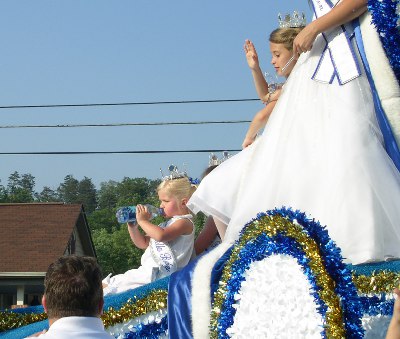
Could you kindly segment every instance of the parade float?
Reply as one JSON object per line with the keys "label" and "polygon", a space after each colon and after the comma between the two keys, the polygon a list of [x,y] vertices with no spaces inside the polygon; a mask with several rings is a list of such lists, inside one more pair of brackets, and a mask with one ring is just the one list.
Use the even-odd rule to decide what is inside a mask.
{"label": "parade float", "polygon": [[[283,208],[259,214],[244,227],[239,239],[222,258],[223,262],[219,282],[213,290],[213,300],[210,317],[209,334],[211,338],[245,337],[270,338],[284,337],[325,338],[384,338],[391,317],[394,300],[392,291],[398,285],[400,276],[400,260],[354,266],[344,264],[340,250],[330,238],[325,228],[301,212]],[[168,297],[169,277],[138,288],[106,297],[102,319],[108,332],[117,338],[159,338],[168,337]],[[42,305],[0,312],[0,338],[23,338],[49,327]]]}
{"label": "parade float", "polygon": [[[366,263],[358,265],[345,264],[340,250],[329,236],[326,229],[310,216],[292,208],[280,207],[274,210],[262,211],[244,226],[239,239],[225,254],[217,264],[222,267],[216,283],[211,286],[212,298],[211,312],[206,317],[205,329],[210,338],[281,338],[384,338],[392,313],[394,301],[393,289],[399,285],[400,271],[400,260]],[[376,31],[364,30],[371,20],[369,15],[361,19],[361,32],[364,37],[385,49],[364,46],[370,69],[381,104],[398,143],[400,134],[399,101],[400,58],[399,1],[392,0],[369,1],[369,8]],[[168,302],[173,303],[168,297],[170,276],[152,283],[126,292],[106,297],[102,319],[107,331],[117,338],[168,338]],[[42,306],[0,311],[0,338],[23,338],[49,327],[47,317]],[[379,53],[386,55],[387,63],[375,62]],[[198,320],[194,316],[191,321],[195,324]]]}

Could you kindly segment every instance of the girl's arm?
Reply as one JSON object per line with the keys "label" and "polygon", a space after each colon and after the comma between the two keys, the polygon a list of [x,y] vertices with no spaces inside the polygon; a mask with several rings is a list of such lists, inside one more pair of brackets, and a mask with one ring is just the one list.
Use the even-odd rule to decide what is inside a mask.
{"label": "girl's arm", "polygon": [[293,52],[296,58],[302,53],[311,50],[314,41],[318,34],[346,23],[363,14],[367,9],[367,0],[341,0],[331,11],[307,25],[296,37],[293,44]]}
{"label": "girl's arm", "polygon": [[192,233],[193,229],[193,224],[190,220],[186,219],[180,219],[174,222],[165,229],[153,224],[149,221],[150,215],[147,211],[146,207],[142,205],[136,205],[136,212],[137,222],[146,234],[149,237],[157,241],[161,242],[165,242],[170,241],[175,239],[181,235],[188,235]]}
{"label": "girl's arm", "polygon": [[206,221],[202,230],[196,239],[194,244],[196,255],[198,255],[201,253],[210,246],[215,238],[218,234],[218,233],[214,220],[210,215],[206,220]]}
{"label": "girl's arm", "polygon": [[264,108],[257,112],[252,121],[249,127],[241,147],[244,149],[253,143],[259,130],[265,126],[272,112],[281,93],[281,89],[278,89],[275,93],[271,94]]}
{"label": "girl's arm", "polygon": [[396,299],[394,304],[393,313],[388,329],[386,336],[386,339],[396,339],[400,338],[400,293],[399,289],[395,288],[394,292],[396,295]]}
{"label": "girl's arm", "polygon": [[256,90],[259,97],[261,101],[267,101],[268,91],[268,85],[263,75],[262,71],[260,67],[257,53],[255,48],[253,44],[250,40],[246,40],[244,45],[244,49],[248,65],[251,70]]}
{"label": "girl's arm", "polygon": [[273,108],[275,107],[276,101],[272,101],[274,102],[271,102],[262,109],[256,113],[250,125],[243,142],[242,145],[243,149],[249,146],[254,142],[256,137],[259,130],[264,127],[267,122],[269,117],[272,112]]}
{"label": "girl's arm", "polygon": [[128,229],[131,239],[136,246],[141,249],[145,249],[148,247],[149,243],[149,237],[144,235],[139,231],[137,223],[128,223]]}

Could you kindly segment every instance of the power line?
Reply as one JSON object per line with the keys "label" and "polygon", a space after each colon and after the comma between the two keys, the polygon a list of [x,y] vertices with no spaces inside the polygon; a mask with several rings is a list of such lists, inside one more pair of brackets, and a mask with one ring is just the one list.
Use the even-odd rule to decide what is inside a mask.
{"label": "power line", "polygon": [[172,104],[182,104],[205,103],[217,103],[236,102],[240,102],[259,101],[258,97],[257,99],[226,99],[204,100],[194,100],[172,101],[163,101],[141,102],[132,102],[110,103],[98,103],[76,104],[53,104],[31,105],[20,105],[0,106],[0,109],[12,109],[35,108],[51,108],[74,107],[87,107],[110,106],[119,106],[142,105],[149,105]]}
{"label": "power line", "polygon": [[242,150],[236,149],[209,149],[207,150],[158,150],[136,151],[65,151],[43,152],[0,152],[0,155],[71,155],[94,154],[152,154],[173,153],[203,153],[222,152],[226,151],[231,152],[238,152]]}
{"label": "power line", "polygon": [[75,124],[39,125],[0,125],[0,129],[23,128],[65,128],[88,127],[110,127],[133,126],[155,126],[178,125],[194,125],[217,124],[233,124],[248,123],[252,121],[246,120],[232,120],[230,121],[205,121],[183,122],[165,122],[143,123],[119,123],[97,124]]}

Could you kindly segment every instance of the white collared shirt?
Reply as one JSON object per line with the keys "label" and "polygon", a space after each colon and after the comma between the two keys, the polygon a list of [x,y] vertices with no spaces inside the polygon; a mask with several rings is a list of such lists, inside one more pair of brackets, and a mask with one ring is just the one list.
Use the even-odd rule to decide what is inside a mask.
{"label": "white collared shirt", "polygon": [[[100,318],[94,317],[82,317],[72,316],[58,319],[52,324],[47,332],[38,336],[38,338],[53,339],[69,339],[73,338],[80,339],[107,339],[114,338],[106,332],[105,332],[103,324]],[[27,337],[30,338],[35,338],[33,337]]]}

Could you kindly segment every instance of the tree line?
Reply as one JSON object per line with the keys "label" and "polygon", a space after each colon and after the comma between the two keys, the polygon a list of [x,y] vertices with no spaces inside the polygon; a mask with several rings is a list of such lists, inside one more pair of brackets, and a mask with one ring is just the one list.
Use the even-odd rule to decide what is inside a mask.
{"label": "tree line", "polygon": [[[111,180],[101,183],[99,189],[94,185],[91,178],[85,177],[79,180],[68,174],[55,190],[45,186],[40,193],[35,191],[35,177],[30,174],[21,174],[16,171],[8,177],[7,185],[3,185],[0,180],[0,203],[61,202],[71,204],[83,204],[91,232],[99,263],[102,267],[104,275],[111,273],[115,274],[122,273],[129,269],[138,267],[143,251],[139,249],[131,242],[126,225],[118,224],[115,215],[117,209],[122,206],[145,204],[159,205],[156,189],[160,181],[143,178],[133,178],[125,177],[119,182]],[[204,222],[204,215],[199,215],[195,217],[196,233],[200,230]],[[161,216],[153,220],[156,224],[162,221]]]}

